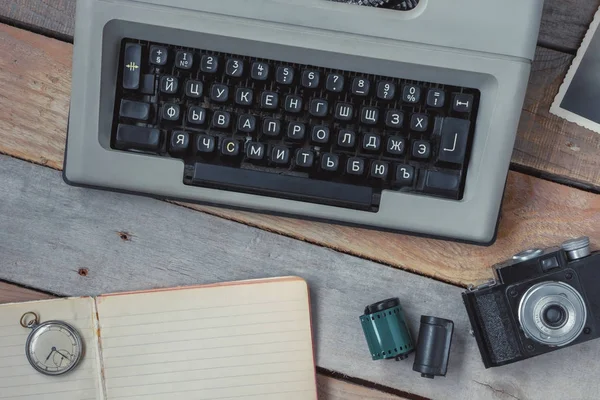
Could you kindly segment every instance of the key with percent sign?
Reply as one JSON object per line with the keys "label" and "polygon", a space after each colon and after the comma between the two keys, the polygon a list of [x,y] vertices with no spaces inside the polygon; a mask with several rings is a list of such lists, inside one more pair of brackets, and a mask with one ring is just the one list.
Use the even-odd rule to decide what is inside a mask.
{"label": "key with percent sign", "polygon": [[404,85],[402,89],[402,97],[404,102],[414,104],[419,103],[421,96],[421,89],[419,86],[413,85]]}

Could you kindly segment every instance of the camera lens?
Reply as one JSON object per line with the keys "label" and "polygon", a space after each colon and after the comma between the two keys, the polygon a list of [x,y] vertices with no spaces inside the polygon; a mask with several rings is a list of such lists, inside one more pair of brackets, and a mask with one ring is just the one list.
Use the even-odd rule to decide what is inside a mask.
{"label": "camera lens", "polygon": [[542,344],[554,347],[564,346],[576,340],[583,331],[587,317],[587,311],[585,303],[580,293],[571,286],[563,282],[542,282],[528,289],[521,299],[518,314],[520,324],[526,336]]}
{"label": "camera lens", "polygon": [[567,311],[561,306],[557,304],[554,304],[549,306],[544,310],[542,314],[543,322],[549,327],[555,329],[559,328],[566,322],[567,318]]}

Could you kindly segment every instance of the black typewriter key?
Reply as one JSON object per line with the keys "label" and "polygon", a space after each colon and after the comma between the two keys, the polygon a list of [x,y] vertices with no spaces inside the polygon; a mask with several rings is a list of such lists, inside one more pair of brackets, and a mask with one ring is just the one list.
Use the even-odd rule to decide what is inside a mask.
{"label": "black typewriter key", "polygon": [[445,93],[443,90],[437,89],[431,89],[428,91],[427,100],[427,105],[430,107],[439,108],[444,107],[445,103]]}
{"label": "black typewriter key", "polygon": [[354,109],[352,104],[344,103],[337,103],[336,105],[334,117],[339,120],[345,121],[349,121],[353,119]]}
{"label": "black typewriter key", "polygon": [[284,146],[278,145],[274,145],[271,151],[270,157],[270,161],[276,164],[281,166],[289,164],[290,158],[290,149]]}
{"label": "black typewriter key", "polygon": [[403,156],[405,152],[406,142],[404,138],[399,136],[390,136],[387,140],[386,152],[391,155],[396,156]]}
{"label": "black typewriter key", "polygon": [[140,92],[143,94],[150,95],[154,95],[155,93],[155,75],[151,74],[144,74],[141,79],[140,88]]}
{"label": "black typewriter key", "polygon": [[251,78],[255,80],[262,81],[264,81],[268,79],[270,68],[269,64],[268,64],[264,62],[253,62],[251,68]]}
{"label": "black typewriter key", "polygon": [[161,137],[160,130],[153,128],[119,124],[117,130],[115,141],[115,148],[124,150],[129,149],[147,151],[158,151],[161,141]]}
{"label": "black typewriter key", "polygon": [[457,93],[453,93],[453,110],[460,113],[467,113],[471,111],[473,106],[474,99],[473,95],[467,94]]}
{"label": "black typewriter key", "polygon": [[430,142],[422,140],[418,140],[413,143],[412,154],[413,158],[426,160],[430,157],[431,153],[431,146]]}
{"label": "black typewriter key", "polygon": [[266,91],[261,94],[261,108],[267,110],[274,110],[278,108],[279,102],[279,96],[277,92]]}
{"label": "black typewriter key", "polygon": [[122,100],[120,106],[120,116],[124,118],[129,118],[144,121],[148,120],[150,117],[150,104],[146,103],[129,100]]}
{"label": "black typewriter key", "polygon": [[251,133],[255,132],[256,128],[256,117],[252,115],[246,114],[239,116],[238,121],[237,127],[238,131],[244,132],[247,133]]}
{"label": "black typewriter key", "polygon": [[320,80],[320,72],[315,70],[303,70],[302,73],[301,82],[302,86],[306,88],[315,89],[319,86]]}
{"label": "black typewriter key", "polygon": [[227,102],[229,97],[229,88],[227,85],[221,84],[213,84],[211,88],[210,97],[212,101],[222,103]]}
{"label": "black typewriter key", "polygon": [[424,180],[423,192],[429,193],[454,198],[458,198],[458,195],[460,187],[460,176],[458,172],[442,171],[427,171]]}
{"label": "black typewriter key", "polygon": [[192,52],[180,50],[176,52],[175,61],[175,66],[180,69],[189,70],[191,69],[193,65],[193,61],[194,57]]}
{"label": "black typewriter key", "polygon": [[369,92],[370,88],[370,82],[369,80],[365,78],[358,77],[353,79],[352,84],[351,91],[353,95],[362,96],[367,96]]}
{"label": "black typewriter key", "polygon": [[363,137],[362,145],[362,149],[367,152],[377,152],[380,150],[381,146],[381,136],[374,134],[368,133],[370,134],[365,134]]}
{"label": "black typewriter key", "polygon": [[322,99],[314,99],[310,101],[309,109],[309,113],[314,116],[317,117],[323,117],[327,116],[328,112],[328,103],[326,100]]}
{"label": "black typewriter key", "polygon": [[420,102],[421,94],[421,89],[419,86],[415,85],[403,85],[402,90],[402,100],[406,103],[412,104],[416,104]]}
{"label": "black typewriter key", "polygon": [[254,91],[252,89],[244,88],[238,88],[236,91],[235,100],[236,104],[243,106],[251,106],[253,102],[254,95]]}
{"label": "black typewriter key", "polygon": [[338,93],[342,92],[344,88],[344,86],[345,80],[343,75],[339,74],[332,73],[327,76],[326,85],[326,89],[331,92]]}
{"label": "black typewriter key", "polygon": [[293,83],[295,73],[294,69],[291,67],[283,66],[279,66],[276,71],[276,82],[283,85],[289,85]]}
{"label": "black typewriter key", "polygon": [[311,137],[311,141],[315,144],[325,144],[329,142],[330,134],[330,130],[328,126],[321,125],[319,126],[315,126],[312,128]]}
{"label": "black typewriter key", "polygon": [[389,163],[381,161],[373,161],[371,164],[370,172],[369,176],[372,178],[382,180],[386,180],[388,175],[389,169]]}
{"label": "black typewriter key", "polygon": [[226,138],[221,143],[221,154],[225,156],[235,157],[239,155],[240,155],[240,142],[237,140]]}
{"label": "black typewriter key", "polygon": [[303,140],[305,136],[305,134],[306,128],[304,124],[299,122],[290,122],[288,126],[287,133],[287,138],[294,140]]}
{"label": "black typewriter key", "polygon": [[251,160],[256,161],[260,161],[264,160],[265,156],[265,146],[263,143],[257,142],[248,142],[246,149],[246,157]]}
{"label": "black typewriter key", "polygon": [[337,154],[329,153],[324,153],[321,158],[321,162],[320,165],[322,170],[329,172],[335,172],[338,170],[339,166],[339,157]]}
{"label": "black typewriter key", "polygon": [[217,72],[218,71],[219,63],[219,59],[217,56],[209,55],[203,55],[201,59],[200,66],[200,70],[203,72],[213,74]]}
{"label": "black typewriter key", "polygon": [[196,152],[203,154],[213,153],[216,148],[216,137],[205,134],[197,135],[196,144]]}
{"label": "black typewriter key", "polygon": [[150,47],[150,63],[159,66],[163,66],[167,64],[168,60],[168,48],[161,46],[154,46],[154,45]]}
{"label": "black typewriter key", "polygon": [[226,63],[225,69],[225,73],[229,76],[231,77],[238,78],[242,77],[244,72],[244,63],[242,60],[236,59],[228,59]]}
{"label": "black typewriter key", "polygon": [[161,93],[166,94],[176,94],[178,91],[179,86],[179,82],[178,78],[171,76],[162,76],[160,80],[160,89]]}
{"label": "black typewriter key", "polygon": [[356,143],[356,134],[354,131],[348,130],[340,130],[338,134],[338,138],[337,142],[338,146],[342,147],[343,148],[351,148],[355,147]]}
{"label": "black typewriter key", "polygon": [[142,50],[141,45],[129,43],[125,45],[125,51],[123,61],[123,74],[122,83],[124,89],[133,90],[139,89],[141,70],[141,64]]}
{"label": "black typewriter key", "polygon": [[215,111],[213,115],[212,121],[212,125],[216,128],[222,129],[226,129],[230,127],[231,121],[231,115],[229,112],[223,111]]}
{"label": "black typewriter key", "polygon": [[383,81],[378,83],[377,88],[377,97],[382,100],[393,100],[396,94],[396,86],[394,83],[390,82]]}
{"label": "black typewriter key", "polygon": [[188,80],[186,83],[186,87],[185,92],[186,96],[190,98],[198,98],[202,97],[203,93],[203,83],[199,81],[195,80]]}
{"label": "black typewriter key", "polygon": [[162,119],[168,121],[178,121],[180,117],[180,106],[177,104],[169,103],[165,103],[162,108]]}
{"label": "black typewriter key", "polygon": [[363,107],[361,110],[361,123],[368,125],[375,125],[378,123],[379,119],[379,109],[378,109],[374,107]]}
{"label": "black typewriter key", "polygon": [[294,113],[298,113],[302,111],[303,101],[302,97],[295,95],[290,95],[286,96],[285,101],[284,108],[286,112]]}
{"label": "black typewriter key", "polygon": [[188,123],[190,124],[201,125],[205,124],[206,120],[206,115],[207,113],[205,109],[199,106],[191,106],[188,108],[187,119]]}
{"label": "black typewriter key", "polygon": [[461,119],[451,118],[446,118],[443,125],[441,135],[440,145],[438,153],[438,161],[461,165],[462,165],[465,159],[469,135],[470,125],[470,121]]}
{"label": "black typewriter key", "polygon": [[403,125],[404,119],[404,114],[402,111],[398,110],[388,110],[385,115],[385,125],[390,128],[397,129],[401,129]]}
{"label": "black typewriter key", "polygon": [[295,159],[295,163],[297,167],[306,168],[310,168],[313,166],[315,157],[314,152],[304,149],[299,149],[296,153]]}
{"label": "black typewriter key", "polygon": [[263,122],[263,129],[262,131],[264,135],[272,137],[276,137],[280,135],[281,129],[281,121],[276,119],[270,118],[266,118]]}
{"label": "black typewriter key", "polygon": [[401,164],[396,166],[395,176],[394,180],[394,184],[401,187],[404,186],[412,186],[415,178],[415,170],[413,166],[405,165]]}
{"label": "black typewriter key", "polygon": [[181,154],[186,152],[189,146],[190,140],[189,133],[182,131],[173,131],[171,135],[171,139],[169,145],[169,152],[172,154]]}
{"label": "black typewriter key", "polygon": [[429,124],[429,118],[427,115],[423,114],[413,114],[411,117],[410,128],[411,130],[419,132],[423,132],[427,131]]}
{"label": "black typewriter key", "polygon": [[361,158],[355,157],[351,157],[347,159],[346,169],[346,173],[350,175],[353,175],[360,176],[364,175],[365,167],[365,160]]}

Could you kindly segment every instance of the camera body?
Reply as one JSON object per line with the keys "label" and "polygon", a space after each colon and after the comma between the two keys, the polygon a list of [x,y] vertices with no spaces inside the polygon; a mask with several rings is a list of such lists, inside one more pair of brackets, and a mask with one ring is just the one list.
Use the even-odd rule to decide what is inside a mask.
{"label": "camera body", "polygon": [[463,293],[463,299],[482,358],[486,368],[502,366],[591,340],[600,337],[600,252],[591,252],[588,238],[583,237],[566,242],[560,247],[527,250],[516,255],[512,259],[494,266],[496,279],[477,287],[472,287]]}

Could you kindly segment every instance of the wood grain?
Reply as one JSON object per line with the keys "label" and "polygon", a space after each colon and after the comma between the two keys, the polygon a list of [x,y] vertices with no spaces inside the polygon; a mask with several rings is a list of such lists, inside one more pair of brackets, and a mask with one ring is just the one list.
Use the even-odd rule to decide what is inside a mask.
{"label": "wood grain", "polygon": [[[577,49],[592,19],[594,13],[600,5],[600,0],[545,0],[539,40],[540,45],[571,51]],[[25,27],[41,30],[51,35],[56,35],[61,38],[71,38],[74,30],[75,0],[4,0],[0,5],[0,17],[8,22],[18,24]]]}
{"label": "wood grain", "polygon": [[[266,277],[293,275],[306,279],[310,288],[317,365],[326,370],[405,392],[436,399],[454,398],[468,400],[501,398],[538,399],[556,399],[558,394],[570,393],[570,398],[581,399],[600,390],[600,381],[594,378],[600,371],[600,346],[597,341],[573,347],[503,368],[484,370],[474,339],[470,336],[468,319],[462,303],[460,288],[372,262],[153,199],[72,187],[62,184],[60,172],[5,156],[0,156],[0,250],[2,256],[1,279],[59,294],[72,296]],[[400,296],[409,326],[417,330],[420,315],[443,316],[456,322],[447,378],[424,379],[412,370],[412,358],[404,362],[374,362],[369,355],[358,318],[366,304],[394,296]],[[88,271],[83,275],[78,272],[83,267]]]}
{"label": "wood grain", "polygon": [[[588,234],[594,238],[600,238],[600,197],[595,195],[517,173],[510,172],[498,240],[494,246],[487,248],[455,244],[439,241],[327,224],[193,205],[189,207],[260,228],[394,266],[432,276],[445,281],[463,285],[488,278],[491,272],[489,266],[506,258],[530,245],[553,245],[572,235]],[[71,45],[0,24],[0,51],[13,57],[0,59],[0,86],[4,88],[0,95],[0,109],[5,110],[0,120],[0,152],[57,169],[62,167],[69,96],[70,74],[68,66]],[[594,162],[594,153],[589,152],[590,163]]]}
{"label": "wood grain", "polygon": [[55,297],[48,294],[14,285],[3,282],[0,282],[0,304],[30,301],[48,299]]}
{"label": "wood grain", "polygon": [[76,3],[76,0],[2,0],[0,3],[0,19],[19,26],[66,40],[72,41]]}
{"label": "wood grain", "polygon": [[[324,400],[402,400],[402,398],[382,392],[346,382],[320,374],[317,375],[318,393],[319,399]],[[53,298],[53,296],[40,292],[20,287],[16,285],[0,282],[0,304],[40,300]]]}

